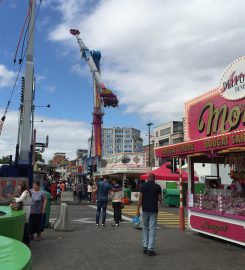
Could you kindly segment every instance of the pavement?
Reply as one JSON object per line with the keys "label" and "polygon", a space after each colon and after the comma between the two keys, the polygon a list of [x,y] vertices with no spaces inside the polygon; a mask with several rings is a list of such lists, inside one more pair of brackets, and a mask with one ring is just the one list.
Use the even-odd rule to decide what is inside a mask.
{"label": "pavement", "polygon": [[[164,269],[179,270],[240,270],[244,269],[245,255],[245,248],[222,241],[186,231],[181,233],[175,226],[169,226],[169,224],[159,224],[159,228],[157,232],[156,257],[148,257],[142,253],[141,238],[141,231],[132,227],[130,220],[130,215],[134,212],[133,206],[125,209],[124,214],[128,217],[119,227],[113,227],[113,220],[110,209],[109,212],[106,227],[95,227],[95,211],[94,206],[86,205],[69,205],[69,217],[74,231],[68,232],[56,232],[52,229],[46,229],[44,233],[41,241],[31,241],[31,249],[33,257],[33,270],[68,270],[72,269],[97,270],[124,269],[134,270],[143,269],[160,270]],[[54,205],[51,209],[51,219],[55,219],[59,214],[59,205]],[[170,209],[169,212],[167,208],[160,211],[167,213],[177,215],[177,210]]]}

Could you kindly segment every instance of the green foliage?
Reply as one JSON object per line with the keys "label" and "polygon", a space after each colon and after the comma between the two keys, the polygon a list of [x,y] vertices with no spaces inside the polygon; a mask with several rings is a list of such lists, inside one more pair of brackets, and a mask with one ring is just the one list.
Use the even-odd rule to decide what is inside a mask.
{"label": "green foliage", "polygon": [[1,158],[0,159],[0,164],[9,164],[10,162],[10,156],[8,155],[9,156],[4,156]]}
{"label": "green foliage", "polygon": [[35,155],[35,162],[38,161],[44,162],[46,161],[42,158],[42,154],[36,152]]}

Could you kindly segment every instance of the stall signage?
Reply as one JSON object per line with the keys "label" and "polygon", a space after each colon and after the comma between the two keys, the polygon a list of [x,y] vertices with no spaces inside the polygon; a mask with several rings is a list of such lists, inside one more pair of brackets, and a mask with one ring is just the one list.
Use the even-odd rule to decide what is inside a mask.
{"label": "stall signage", "polygon": [[243,57],[238,59],[229,65],[226,69],[222,76],[220,83],[220,87],[222,90],[221,94],[225,99],[232,100],[236,100],[241,99],[245,97],[245,57]]}
{"label": "stall signage", "polygon": [[231,223],[208,218],[199,216],[191,215],[190,220],[190,224],[191,228],[197,230],[201,232],[205,232],[211,234],[222,237],[245,243],[245,227],[240,225]]}
{"label": "stall signage", "polygon": [[165,155],[170,155],[181,154],[185,154],[194,152],[195,148],[194,150],[194,143],[185,143],[187,144],[182,144],[173,146],[165,147],[162,149],[162,154]]}
{"label": "stall signage", "polygon": [[227,133],[240,130],[245,130],[245,56],[235,61],[230,65],[226,69],[221,79],[220,87],[208,92],[205,94],[187,102],[185,106],[186,130],[187,130],[186,137],[187,140],[194,140],[200,138]]}
{"label": "stall signage", "polygon": [[243,146],[245,143],[245,131],[241,131],[243,132],[230,133],[230,134],[215,136],[210,137],[194,141],[195,142],[186,142],[169,146],[165,146],[158,148],[155,150],[157,159],[158,158],[164,158],[170,156],[184,156],[188,154],[197,153],[205,153],[209,151],[218,151],[224,149]]}
{"label": "stall signage", "polygon": [[145,166],[145,154],[143,153],[124,153],[122,154],[115,154],[108,157],[107,156],[106,163],[106,167],[110,167],[123,166],[121,165],[127,166],[131,166],[140,167]]}
{"label": "stall signage", "polygon": [[195,140],[201,138],[228,133],[235,131],[241,130],[245,130],[245,99],[243,99],[232,101],[224,99],[220,94],[221,90],[212,95],[208,95],[203,97],[200,101],[192,103],[191,105],[186,104],[186,114],[187,140]]}

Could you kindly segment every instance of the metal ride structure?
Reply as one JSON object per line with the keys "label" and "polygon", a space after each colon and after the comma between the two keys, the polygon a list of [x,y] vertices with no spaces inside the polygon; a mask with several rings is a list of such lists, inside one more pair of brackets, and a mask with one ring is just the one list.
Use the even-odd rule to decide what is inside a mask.
{"label": "metal ride structure", "polygon": [[[35,155],[35,147],[40,147],[40,145],[35,145],[34,135],[35,137],[34,126],[34,111],[35,107],[33,103],[35,98],[34,67],[34,36],[35,24],[39,10],[42,1],[40,1],[39,7],[36,13],[36,0],[29,0],[29,7],[18,45],[16,51],[14,62],[16,62],[16,56],[24,30],[28,18],[29,20],[23,40],[23,45],[27,36],[27,43],[24,56],[26,56],[25,75],[21,80],[21,99],[19,111],[19,118],[16,151],[14,165],[11,160],[10,165],[3,165],[0,169],[0,177],[16,177],[14,178],[23,177],[28,178],[29,186],[32,187],[33,173],[33,158]],[[23,61],[21,56],[19,63],[20,67],[11,95],[12,99],[14,89],[16,85],[21,69]],[[10,102],[10,99],[9,101],[2,119],[1,129],[2,128]],[[48,146],[48,143],[41,145],[42,148]],[[23,52],[23,46],[22,48],[22,54]]]}
{"label": "metal ride structure", "polygon": [[93,128],[91,141],[95,145],[91,145],[91,149],[94,149],[94,157],[96,161],[96,166],[97,164],[99,168],[99,164],[101,159],[102,151],[102,138],[101,133],[103,121],[103,117],[104,113],[103,111],[103,107],[118,107],[118,101],[117,97],[111,90],[107,89],[101,79],[100,72],[100,63],[101,53],[98,51],[90,51],[84,43],[80,37],[80,32],[76,29],[71,29],[70,32],[72,35],[76,37],[78,43],[80,48],[81,56],[87,63],[89,67],[93,77],[93,94],[94,100],[93,123],[92,121]]}

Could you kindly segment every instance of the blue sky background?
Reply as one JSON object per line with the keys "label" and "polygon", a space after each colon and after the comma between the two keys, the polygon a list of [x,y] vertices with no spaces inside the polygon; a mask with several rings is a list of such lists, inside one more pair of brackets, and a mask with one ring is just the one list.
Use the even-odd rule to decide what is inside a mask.
{"label": "blue sky background", "polygon": [[[227,65],[237,58],[243,56],[245,36],[244,19],[245,2],[241,0],[232,1],[190,0],[185,1],[177,0],[168,1],[162,0],[96,0],[43,0],[36,27],[35,38],[35,72],[37,80],[35,104],[40,105],[52,104],[50,109],[36,108],[36,120],[44,119],[44,123],[36,123],[39,139],[43,140],[48,133],[50,137],[50,146],[44,157],[49,158],[57,151],[65,151],[73,158],[76,148],[86,148],[91,129],[93,103],[91,74],[87,65],[81,58],[76,39],[69,34],[69,28],[78,28],[85,43],[91,50],[100,50],[102,54],[101,66],[102,78],[108,88],[114,90],[120,101],[119,109],[105,109],[104,127],[123,126],[134,127],[142,130],[142,137],[146,138],[146,122],[153,122],[155,126],[173,120],[181,120],[184,115],[184,102],[219,85],[220,78]],[[0,0],[0,114],[2,114],[8,100],[18,65],[13,65],[13,56],[28,7],[28,0]],[[12,153],[16,142],[17,112],[19,105],[20,88],[18,84],[0,140],[0,155]]]}
{"label": "blue sky background", "polygon": [[[39,105],[52,104],[49,110],[37,108],[38,112],[44,116],[61,118],[88,122],[92,121],[93,100],[92,91],[92,77],[87,64],[79,59],[79,49],[77,45],[77,53],[64,53],[63,48],[48,39],[49,29],[59,21],[59,14],[49,8],[41,7],[37,23],[37,27],[35,35],[35,73],[37,77],[36,96],[35,104]],[[3,1],[1,4],[0,14],[1,24],[6,26],[0,28],[0,34],[2,37],[0,46],[1,54],[0,62],[10,70],[18,71],[18,64],[13,65],[13,57],[21,28],[27,9],[26,1]],[[135,114],[123,115],[126,106],[121,105],[118,109],[106,109],[106,115],[103,122],[107,126],[133,126],[141,128],[143,123]],[[5,107],[12,87],[7,87],[1,91],[0,107]],[[13,110],[17,110],[19,103],[20,87],[17,87],[11,108]],[[75,63],[85,69],[83,74],[74,74],[70,68]],[[46,25],[47,21],[52,22],[52,25]],[[71,35],[71,40],[73,40],[75,45],[76,41]],[[103,51],[101,63],[103,69]],[[100,49],[95,46],[90,49]],[[24,73],[24,64],[22,70]]]}

